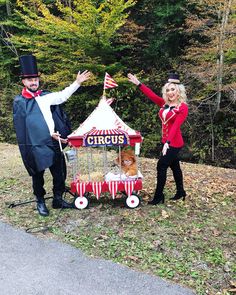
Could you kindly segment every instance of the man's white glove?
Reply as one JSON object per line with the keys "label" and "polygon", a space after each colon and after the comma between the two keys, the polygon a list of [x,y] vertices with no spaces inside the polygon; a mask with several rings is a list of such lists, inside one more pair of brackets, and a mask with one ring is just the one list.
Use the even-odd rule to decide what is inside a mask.
{"label": "man's white glove", "polygon": [[169,148],[169,144],[166,142],[163,147],[162,152],[163,156],[165,156],[167,152],[167,151]]}

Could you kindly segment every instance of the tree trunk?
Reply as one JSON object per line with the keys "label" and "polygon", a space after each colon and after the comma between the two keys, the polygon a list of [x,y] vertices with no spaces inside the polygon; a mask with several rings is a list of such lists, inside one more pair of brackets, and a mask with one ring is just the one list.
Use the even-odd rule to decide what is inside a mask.
{"label": "tree trunk", "polygon": [[11,16],[11,5],[9,0],[7,0],[6,3],[6,8],[7,16]]}
{"label": "tree trunk", "polygon": [[213,163],[215,160],[215,143],[214,128],[214,113],[212,113],[212,108],[214,108],[214,106],[212,107],[209,102],[209,112],[211,123],[210,121],[211,131],[211,159]]}
{"label": "tree trunk", "polygon": [[225,37],[226,27],[228,23],[228,18],[232,4],[232,0],[229,0],[225,2],[222,19],[220,27],[220,31],[218,49],[217,69],[217,90],[216,107],[216,111],[217,113],[220,109],[221,98],[222,94],[223,78],[224,57],[224,43]]}

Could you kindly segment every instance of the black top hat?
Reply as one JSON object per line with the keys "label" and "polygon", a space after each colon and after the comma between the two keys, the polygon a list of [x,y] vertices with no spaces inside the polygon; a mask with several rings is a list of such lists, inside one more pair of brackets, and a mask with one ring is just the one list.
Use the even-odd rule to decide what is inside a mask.
{"label": "black top hat", "polygon": [[37,64],[36,57],[32,55],[23,55],[25,56],[20,56],[19,59],[21,71],[21,75],[20,73],[21,78],[26,78],[39,77],[40,75],[37,68]]}
{"label": "black top hat", "polygon": [[172,73],[174,72],[170,73],[169,72],[168,83],[171,83],[180,84],[179,75],[178,73]]}

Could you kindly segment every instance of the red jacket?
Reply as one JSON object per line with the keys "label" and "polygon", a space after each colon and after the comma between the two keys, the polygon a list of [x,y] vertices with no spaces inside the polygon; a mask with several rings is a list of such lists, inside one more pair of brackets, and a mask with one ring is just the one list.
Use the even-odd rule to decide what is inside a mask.
{"label": "red jacket", "polygon": [[150,99],[161,108],[159,112],[159,116],[162,122],[162,143],[164,143],[169,140],[170,144],[170,146],[178,148],[183,146],[184,144],[181,131],[180,128],[183,123],[185,120],[188,114],[188,108],[187,104],[183,102],[177,107],[175,107],[169,111],[166,115],[165,120],[163,116],[164,107],[166,104],[163,98],[154,93],[150,88],[143,84],[141,84],[139,88],[144,94],[146,96]]}

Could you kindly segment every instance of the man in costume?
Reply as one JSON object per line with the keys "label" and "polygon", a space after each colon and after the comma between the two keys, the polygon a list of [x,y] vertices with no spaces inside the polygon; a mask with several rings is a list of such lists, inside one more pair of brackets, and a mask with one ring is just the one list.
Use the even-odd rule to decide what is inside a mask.
{"label": "man in costume", "polygon": [[65,161],[59,145],[59,136],[61,141],[65,146],[67,141],[66,138],[71,131],[66,117],[59,105],[66,101],[80,86],[84,81],[88,80],[90,76],[90,72],[86,71],[77,74],[76,80],[62,91],[50,93],[45,91],[39,90],[39,76],[36,59],[33,55],[26,55],[20,57],[21,76],[24,87],[21,94],[16,96],[13,103],[13,120],[19,147],[23,162],[29,174],[32,178],[32,182],[33,192],[36,198],[38,212],[42,216],[49,216],[49,211],[46,206],[44,196],[46,192],[44,188],[44,173],[46,168],[49,168],[53,179],[53,199],[52,206],[54,209],[65,208],[72,208],[73,205],[65,202],[62,197],[65,190],[65,180],[66,176]]}

